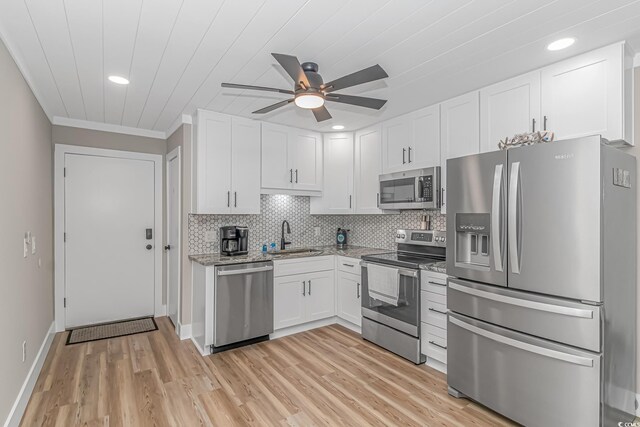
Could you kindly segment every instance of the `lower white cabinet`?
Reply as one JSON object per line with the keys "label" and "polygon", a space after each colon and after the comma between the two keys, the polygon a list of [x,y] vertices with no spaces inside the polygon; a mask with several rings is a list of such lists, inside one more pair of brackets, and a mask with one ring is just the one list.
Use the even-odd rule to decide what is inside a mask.
{"label": "lower white cabinet", "polygon": [[339,270],[337,274],[337,316],[357,326],[361,326],[361,276],[358,274],[349,273]]}
{"label": "lower white cabinet", "polygon": [[447,355],[447,310],[446,289],[447,275],[441,273],[426,271],[421,271],[421,351],[427,358],[427,365],[446,373]]}
{"label": "lower white cabinet", "polygon": [[294,269],[309,271],[320,265],[312,259],[306,260],[286,260],[286,269],[279,268],[276,261],[274,284],[274,330],[280,329],[335,316],[335,295],[334,270],[308,272],[282,276],[277,276],[279,271],[293,271]]}

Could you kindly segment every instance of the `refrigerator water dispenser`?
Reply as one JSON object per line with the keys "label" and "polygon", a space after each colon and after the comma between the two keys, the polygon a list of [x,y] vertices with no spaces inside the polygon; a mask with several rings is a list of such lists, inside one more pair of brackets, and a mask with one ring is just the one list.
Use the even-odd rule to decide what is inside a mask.
{"label": "refrigerator water dispenser", "polygon": [[456,215],[456,264],[472,267],[483,267],[488,269],[490,265],[490,213],[480,214],[460,213]]}

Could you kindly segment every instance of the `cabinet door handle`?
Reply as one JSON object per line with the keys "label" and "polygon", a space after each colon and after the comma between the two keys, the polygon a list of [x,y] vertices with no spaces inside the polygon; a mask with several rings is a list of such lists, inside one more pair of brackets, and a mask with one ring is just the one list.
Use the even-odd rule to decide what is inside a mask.
{"label": "cabinet door handle", "polygon": [[547,129],[547,121],[548,119],[546,115],[543,118],[543,131],[546,131]]}
{"label": "cabinet door handle", "polygon": [[403,159],[402,162],[404,164],[406,163],[405,159],[406,149],[404,148],[401,150],[403,151],[402,158]]}
{"label": "cabinet door handle", "polygon": [[380,195],[381,194],[377,193],[377,205],[378,209],[380,205]]}
{"label": "cabinet door handle", "polygon": [[298,169],[296,169],[295,172],[295,183],[298,183]]}
{"label": "cabinet door handle", "polygon": [[430,307],[429,306],[428,310],[431,311],[444,315],[448,314],[447,313]]}
{"label": "cabinet door handle", "polygon": [[412,149],[410,146],[408,149],[408,163],[411,163],[412,162],[411,157],[411,153]]}
{"label": "cabinet door handle", "polygon": [[311,295],[311,280],[308,280],[308,295]]}
{"label": "cabinet door handle", "polygon": [[237,192],[234,191],[234,207],[237,207]]}
{"label": "cabinet door handle", "polygon": [[445,287],[448,285],[441,283],[432,281],[428,281],[429,284],[432,284]]}
{"label": "cabinet door handle", "polygon": [[536,120],[534,117],[532,120],[532,132],[535,132]]}
{"label": "cabinet door handle", "polygon": [[357,298],[360,298],[360,288],[361,284],[359,283],[357,283]]}
{"label": "cabinet door handle", "polygon": [[349,209],[353,208],[352,207],[352,195],[350,195],[349,198]]}
{"label": "cabinet door handle", "polygon": [[230,207],[230,191],[228,191],[227,194],[227,207]]}
{"label": "cabinet door handle", "polygon": [[441,192],[442,196],[441,194],[441,206],[445,206],[445,189],[443,188]]}
{"label": "cabinet door handle", "polygon": [[440,345],[433,341],[429,341],[428,340],[429,344],[431,344],[445,350],[448,348],[445,346]]}
{"label": "cabinet door handle", "polygon": [[305,296],[306,296],[306,282],[304,281],[302,281],[302,286],[303,284],[302,288],[303,290],[302,295]]}

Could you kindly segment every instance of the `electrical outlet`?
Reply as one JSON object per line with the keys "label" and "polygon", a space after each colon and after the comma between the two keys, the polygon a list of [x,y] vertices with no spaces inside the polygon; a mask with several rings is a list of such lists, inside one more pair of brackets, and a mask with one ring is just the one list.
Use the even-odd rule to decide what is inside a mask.
{"label": "electrical outlet", "polygon": [[36,236],[32,236],[31,241],[31,254],[36,254]]}
{"label": "electrical outlet", "polygon": [[216,232],[213,230],[207,230],[209,231],[205,231],[204,236],[205,242],[208,243],[212,243],[216,242]]}
{"label": "electrical outlet", "polygon": [[23,341],[22,346],[22,362],[25,362],[26,360],[26,351],[27,341]]}

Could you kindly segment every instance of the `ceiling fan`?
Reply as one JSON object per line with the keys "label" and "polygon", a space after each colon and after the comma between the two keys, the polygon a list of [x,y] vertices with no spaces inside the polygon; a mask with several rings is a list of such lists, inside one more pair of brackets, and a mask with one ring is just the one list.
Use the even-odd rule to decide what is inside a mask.
{"label": "ceiling fan", "polygon": [[291,95],[295,97],[271,105],[253,112],[255,114],[264,114],[294,102],[299,108],[311,109],[317,121],[321,122],[332,118],[330,114],[324,105],[325,101],[337,102],[379,110],[388,101],[374,98],[339,94],[333,92],[343,89],[388,77],[387,73],[378,64],[342,77],[324,84],[322,77],[318,72],[318,64],[311,62],[306,62],[301,64],[295,56],[273,53],[271,54],[295,82],[293,90],[229,83],[222,83],[221,87],[230,88],[247,89],[274,92]]}

